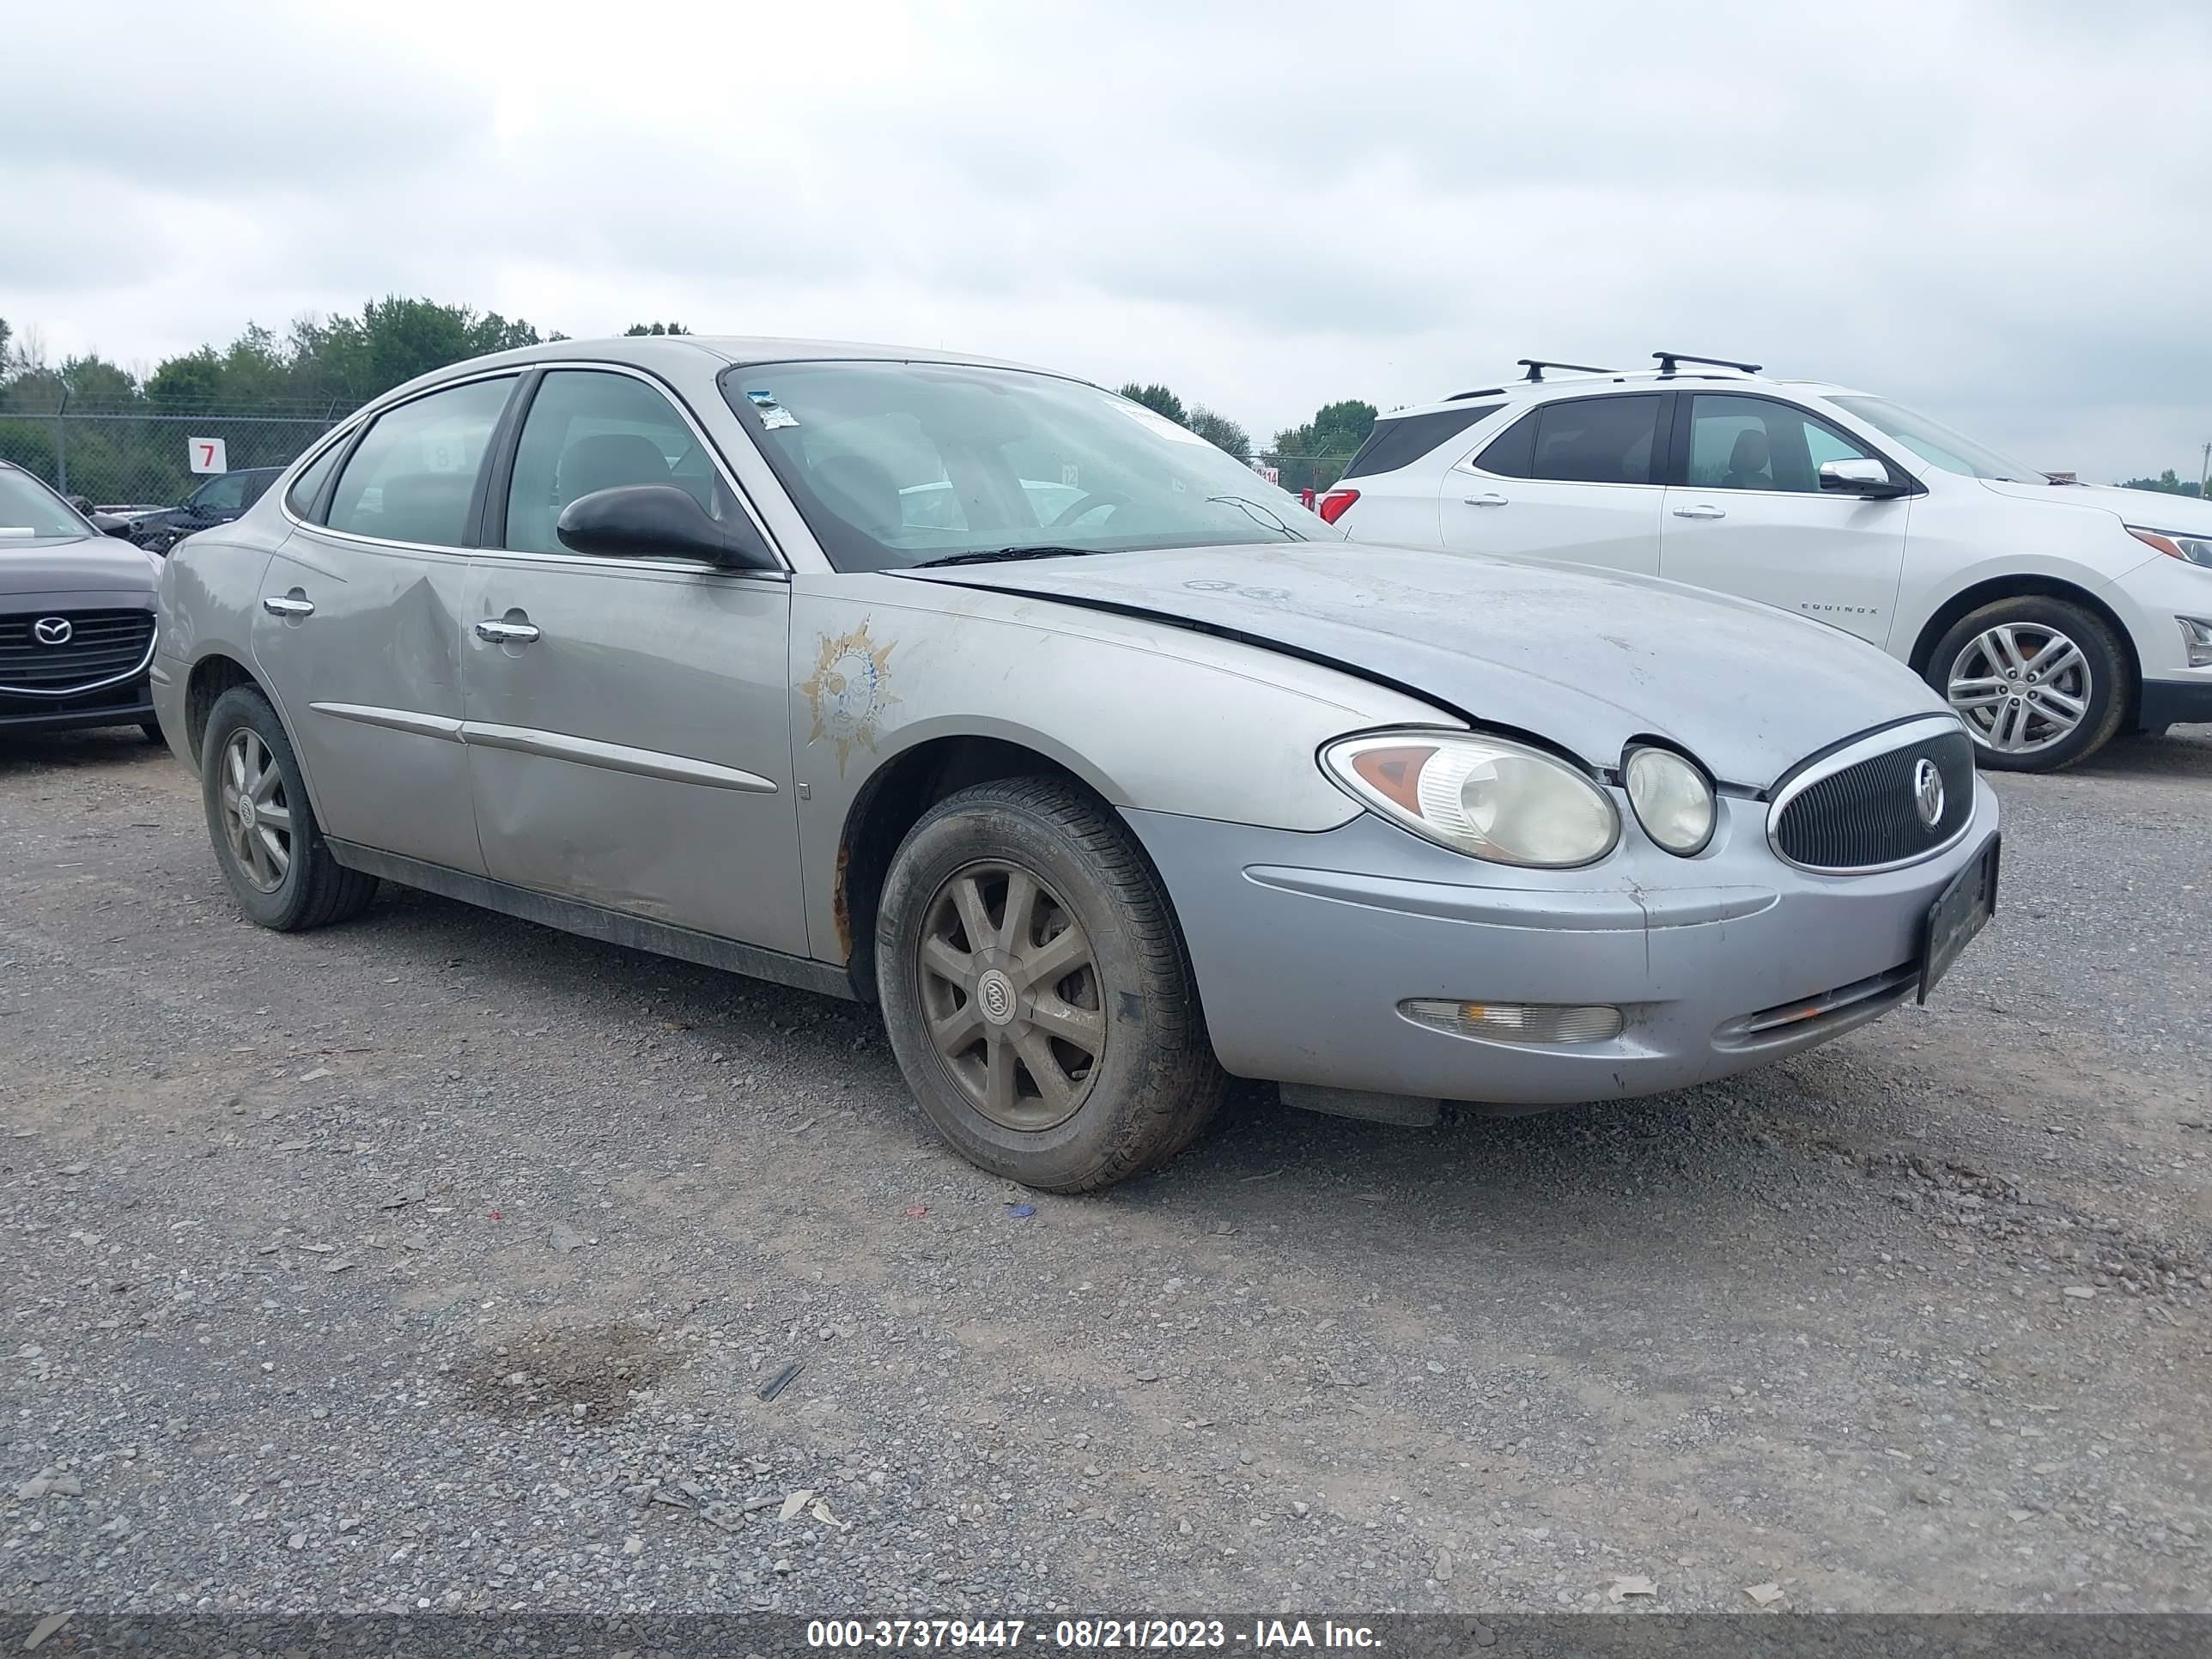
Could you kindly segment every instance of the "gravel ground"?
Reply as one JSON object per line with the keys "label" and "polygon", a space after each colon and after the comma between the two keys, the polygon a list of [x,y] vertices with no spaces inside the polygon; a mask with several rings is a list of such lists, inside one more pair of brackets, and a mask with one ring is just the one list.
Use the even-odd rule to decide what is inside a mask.
{"label": "gravel ground", "polygon": [[1019,1194],[940,1151],[908,1103],[879,1030],[860,1009],[582,941],[394,889],[361,921],[294,938],[239,920],[212,866],[191,779],[131,733],[19,741],[0,753],[0,1607],[16,1609],[1195,1610],[1676,1608],[2207,1609],[2212,1432],[2204,1409],[2212,1223],[2210,732],[2201,727],[2054,779],[1998,781],[2009,812],[2004,911],[1936,997],[1803,1059],[1654,1102],[1419,1132],[1316,1118],[1244,1099],[1169,1171],[1091,1200]]}

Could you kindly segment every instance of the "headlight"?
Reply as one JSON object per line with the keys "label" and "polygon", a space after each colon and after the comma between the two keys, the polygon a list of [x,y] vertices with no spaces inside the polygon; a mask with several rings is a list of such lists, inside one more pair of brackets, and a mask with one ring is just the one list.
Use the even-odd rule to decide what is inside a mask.
{"label": "headlight", "polygon": [[1606,855],[1619,840],[1620,822],[1611,798],[1578,769],[1539,750],[1489,736],[1416,731],[1366,734],[1338,741],[1323,750],[1322,759],[1330,775],[1358,799],[1416,834],[1457,852],[1495,863],[1552,868],[1585,865]]}
{"label": "headlight", "polygon": [[1702,851],[1711,837],[1717,818],[1714,791],[1701,770],[1677,753],[1658,747],[1640,747],[1631,751],[1624,769],[1624,784],[1638,821],[1654,842],[1668,852],[1687,857]]}
{"label": "headlight", "polygon": [[2130,525],[2126,529],[2136,538],[2162,553],[2207,568],[2212,568],[2212,536],[2194,532],[2172,532]]}

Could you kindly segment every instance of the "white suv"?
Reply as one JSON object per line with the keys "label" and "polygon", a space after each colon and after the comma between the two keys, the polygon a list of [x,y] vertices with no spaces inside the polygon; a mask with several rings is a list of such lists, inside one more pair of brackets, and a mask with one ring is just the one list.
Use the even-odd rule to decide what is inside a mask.
{"label": "white suv", "polygon": [[1358,539],[1604,566],[1716,589],[1820,619],[1865,638],[1919,671],[1966,720],[1985,766],[2048,770],[2085,758],[2124,729],[2158,732],[2174,723],[2212,721],[2212,503],[2081,483],[2030,470],[1886,399],[1826,384],[1759,378],[1757,366],[1661,352],[1658,369],[1623,373],[1524,360],[1525,380],[1385,415],[1318,510]]}

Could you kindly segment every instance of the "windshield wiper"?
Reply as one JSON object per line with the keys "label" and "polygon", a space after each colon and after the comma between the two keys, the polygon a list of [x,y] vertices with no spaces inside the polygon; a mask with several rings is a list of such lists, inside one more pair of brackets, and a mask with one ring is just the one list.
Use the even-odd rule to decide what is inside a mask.
{"label": "windshield wiper", "polygon": [[1264,503],[1239,495],[1220,495],[1206,498],[1210,504],[1233,504],[1263,528],[1276,531],[1290,540],[1303,541],[1307,540]]}
{"label": "windshield wiper", "polygon": [[969,552],[917,562],[908,568],[924,568],[1062,556],[1082,556],[1113,550],[1054,544],[1013,545],[996,550]]}

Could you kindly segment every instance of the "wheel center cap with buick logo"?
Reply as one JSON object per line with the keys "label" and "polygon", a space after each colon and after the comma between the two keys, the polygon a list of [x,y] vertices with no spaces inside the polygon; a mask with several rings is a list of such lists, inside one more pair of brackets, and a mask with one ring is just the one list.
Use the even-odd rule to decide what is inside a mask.
{"label": "wheel center cap with buick logo", "polygon": [[1946,802],[1945,787],[1939,770],[1932,761],[1923,757],[1916,763],[1913,780],[1913,790],[1916,810],[1923,826],[1933,829],[1942,817]]}
{"label": "wheel center cap with buick logo", "polygon": [[73,624],[67,617],[54,617],[38,619],[33,624],[33,635],[40,643],[52,647],[67,644],[73,635]]}
{"label": "wheel center cap with buick logo", "polygon": [[980,1009],[986,1020],[995,1025],[1005,1025],[1012,1021],[1017,1008],[1017,994],[1012,981],[1003,971],[993,968],[982,974],[977,981],[976,998]]}

